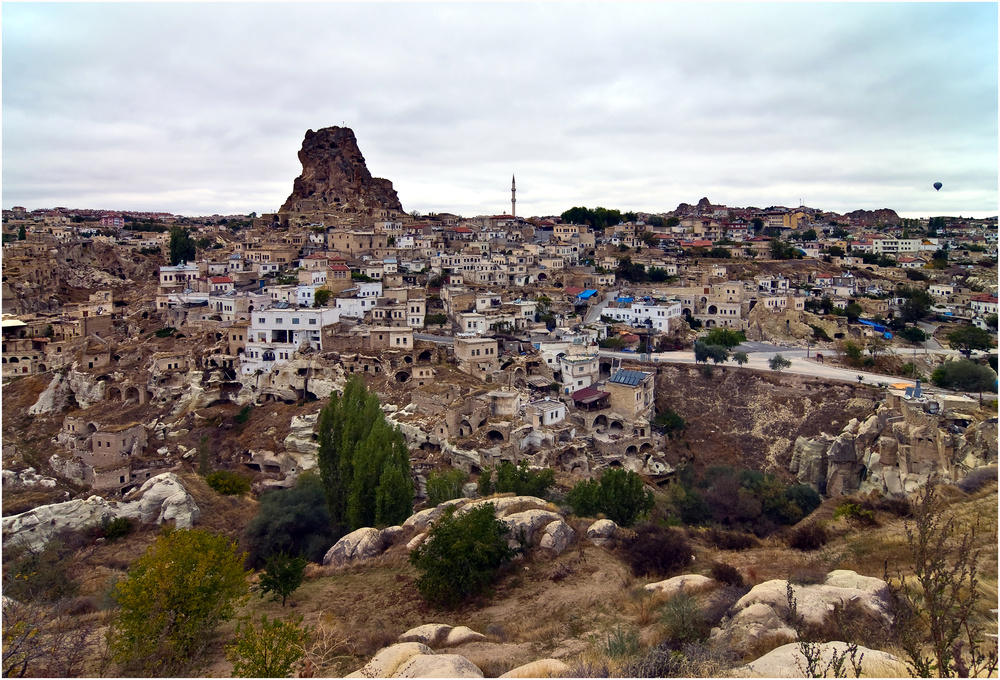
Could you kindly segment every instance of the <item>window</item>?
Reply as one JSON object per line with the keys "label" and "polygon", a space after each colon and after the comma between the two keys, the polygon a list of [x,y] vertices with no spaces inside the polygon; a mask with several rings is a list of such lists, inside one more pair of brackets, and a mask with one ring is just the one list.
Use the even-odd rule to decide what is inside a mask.
{"label": "window", "polygon": [[294,325],[298,325],[300,321],[299,318],[292,318],[292,324]]}
{"label": "window", "polygon": [[275,321],[278,324],[282,324],[283,322],[283,318],[279,317],[277,317],[276,316]]}
{"label": "window", "polygon": [[310,326],[311,325],[315,325],[317,324],[317,320],[315,318],[311,318],[308,321]]}
{"label": "window", "polygon": [[266,323],[266,319],[262,317],[258,319],[259,323],[263,324]]}

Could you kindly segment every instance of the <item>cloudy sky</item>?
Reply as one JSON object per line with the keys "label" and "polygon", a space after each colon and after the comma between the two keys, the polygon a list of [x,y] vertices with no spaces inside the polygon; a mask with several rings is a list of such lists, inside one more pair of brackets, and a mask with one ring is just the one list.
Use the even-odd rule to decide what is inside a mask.
{"label": "cloudy sky", "polygon": [[296,156],[306,130],[344,124],[354,130],[371,174],[391,180],[406,210],[455,212],[467,216],[510,211],[510,175],[517,174],[518,215],[550,215],[578,205],[660,213],[703,198],[732,206],[804,205],[837,212],[888,207],[908,217],[941,215],[990,216],[998,213],[998,16],[996,3],[635,3],[503,3],[494,4],[344,3],[98,3],[4,3],[2,10],[3,205],[169,211],[184,215],[272,212],[282,204],[301,168]]}

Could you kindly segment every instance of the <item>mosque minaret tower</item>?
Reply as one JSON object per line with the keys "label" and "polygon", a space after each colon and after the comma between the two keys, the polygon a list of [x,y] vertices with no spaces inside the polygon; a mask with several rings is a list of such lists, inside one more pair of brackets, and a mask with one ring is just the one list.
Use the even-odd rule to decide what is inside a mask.
{"label": "mosque minaret tower", "polygon": [[516,187],[515,178],[512,174],[512,189],[511,187],[512,195],[511,201],[512,207],[512,217],[516,217]]}

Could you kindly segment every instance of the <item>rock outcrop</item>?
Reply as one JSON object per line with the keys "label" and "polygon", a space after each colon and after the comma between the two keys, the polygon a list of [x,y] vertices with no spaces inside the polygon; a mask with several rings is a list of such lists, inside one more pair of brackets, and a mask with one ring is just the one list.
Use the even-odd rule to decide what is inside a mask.
{"label": "rock outcrop", "polygon": [[166,521],[173,521],[177,528],[191,528],[200,516],[200,509],[174,473],[164,473],[146,481],[139,490],[132,493],[122,502],[109,501],[99,496],[40,506],[22,514],[2,518],[3,546],[24,545],[34,550],[40,549],[54,536],[63,530],[80,530],[120,517],[127,517],[149,523],[154,522],[161,524]]}
{"label": "rock outcrop", "polygon": [[[807,677],[808,662],[798,643],[789,643],[772,650],[763,656],[739,669],[737,677],[784,678],[796,678]],[[861,677],[906,677],[907,667],[904,661],[889,653],[858,646],[855,652],[855,659],[861,666]],[[842,668],[852,674],[851,661],[847,643],[838,641],[819,643],[818,671],[824,671],[833,661],[834,656],[847,658]]]}
{"label": "rock outcrop", "polygon": [[384,552],[392,543],[393,538],[399,534],[401,527],[391,527],[381,530],[369,527],[363,527],[340,538],[336,544],[329,549],[323,559],[323,565],[341,566],[355,562],[368,560]]}
{"label": "rock outcrop", "polygon": [[432,677],[457,678],[484,677],[482,671],[464,656],[453,654],[435,654],[431,648],[423,644],[415,642],[404,642],[382,649],[362,668],[346,676],[350,678],[423,678]]}
{"label": "rock outcrop", "polygon": [[354,133],[350,128],[334,126],[315,131],[307,130],[298,157],[303,167],[302,174],[295,179],[292,192],[281,208],[280,215],[313,215],[355,213],[370,216],[379,211],[403,211],[402,206],[389,180],[372,177],[361,153]]}
{"label": "rock outcrop", "polygon": [[432,623],[422,625],[405,632],[398,638],[398,642],[417,642],[432,648],[452,647],[471,642],[486,641],[486,636],[464,626],[453,627],[449,625]]}
{"label": "rock outcrop", "polygon": [[[757,585],[733,605],[731,612],[711,634],[712,641],[738,648],[744,648],[768,637],[792,641],[798,638],[788,598],[788,580],[774,580]],[[837,570],[829,573],[822,584],[803,586],[791,585],[796,605],[794,613],[807,625],[822,626],[835,607],[843,607],[849,603],[862,609],[871,619],[886,627],[891,625],[893,618],[888,588],[883,580],[862,576],[850,570]]]}

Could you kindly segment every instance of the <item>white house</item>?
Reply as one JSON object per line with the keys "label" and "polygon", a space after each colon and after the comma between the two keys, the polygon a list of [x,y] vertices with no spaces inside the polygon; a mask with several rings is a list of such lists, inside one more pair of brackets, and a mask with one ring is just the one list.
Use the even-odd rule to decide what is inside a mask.
{"label": "white house", "polygon": [[321,328],[339,322],[339,311],[331,308],[308,309],[304,308],[293,308],[280,305],[273,308],[253,312],[250,317],[250,323],[247,333],[246,350],[242,356],[241,371],[244,375],[251,374],[259,370],[267,372],[293,358],[294,353],[306,343],[316,348],[321,347]]}

